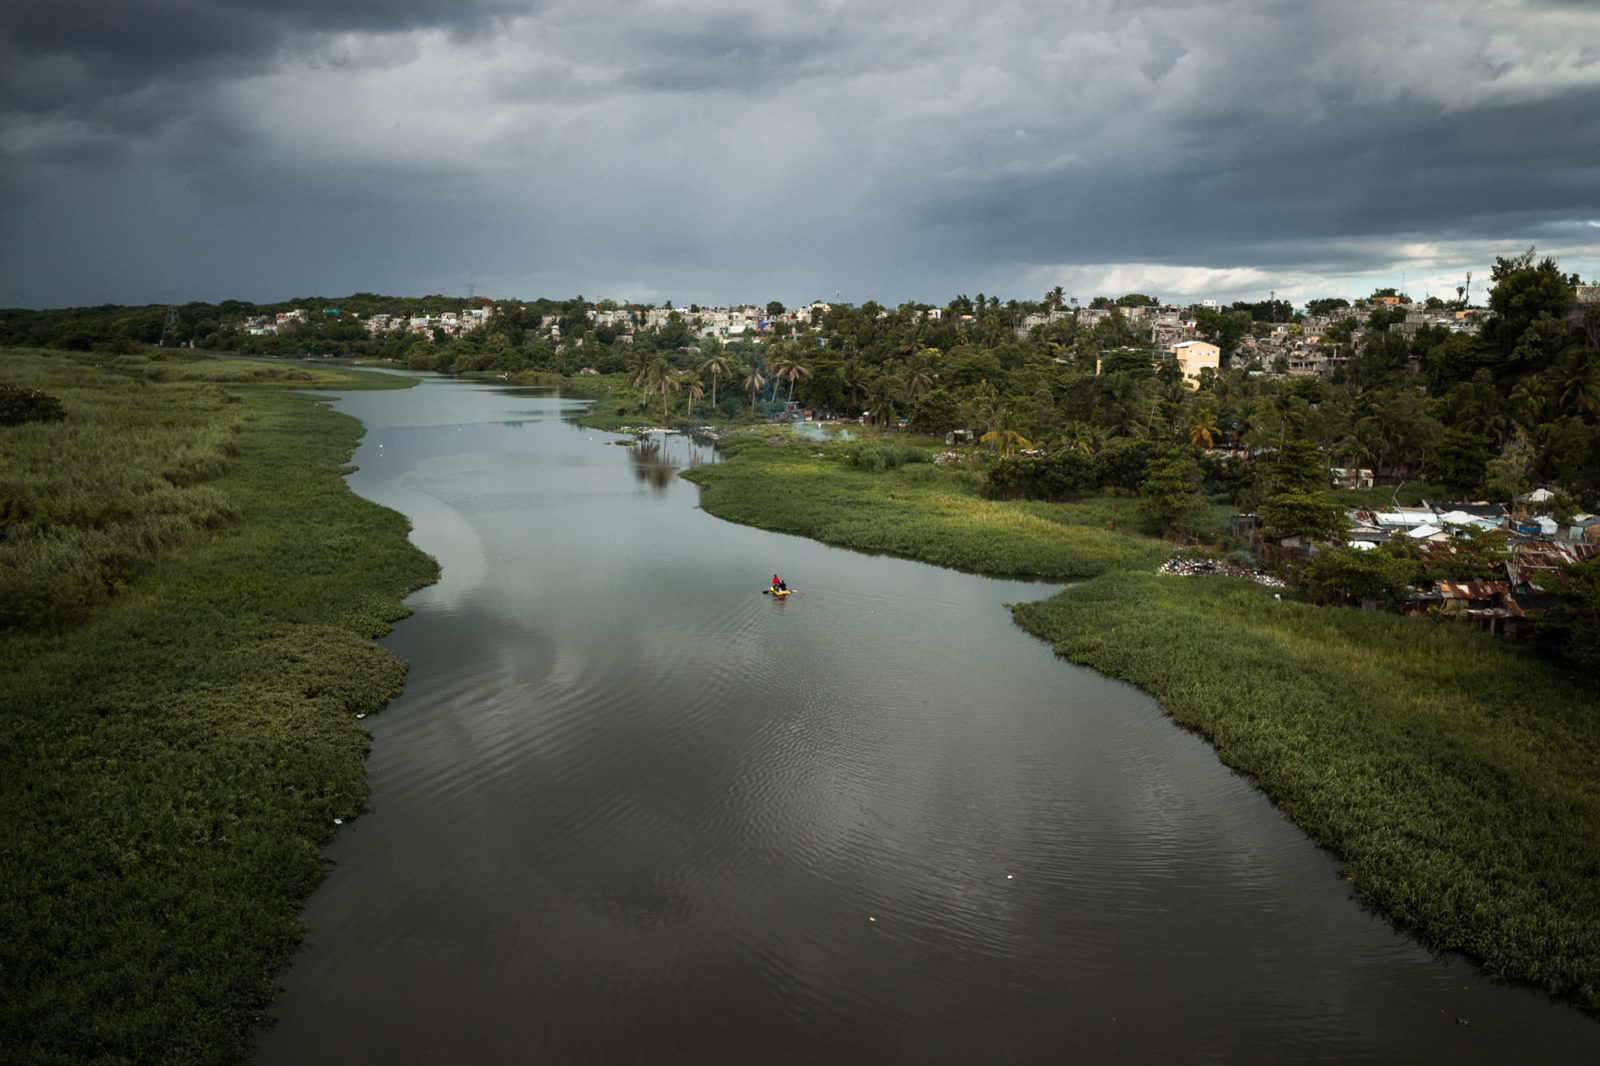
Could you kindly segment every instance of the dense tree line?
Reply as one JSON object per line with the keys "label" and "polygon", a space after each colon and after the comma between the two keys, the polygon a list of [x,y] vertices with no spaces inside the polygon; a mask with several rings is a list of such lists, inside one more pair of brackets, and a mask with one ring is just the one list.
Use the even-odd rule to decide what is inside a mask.
{"label": "dense tree line", "polygon": [[[1328,330],[1323,342],[1346,357],[1330,379],[1261,373],[1230,358],[1241,340],[1294,318],[1282,300],[1187,309],[1202,334],[1223,348],[1224,367],[1195,386],[1182,380],[1175,363],[1152,356],[1147,332],[1124,309],[1155,302],[1140,292],[1091,301],[1108,310],[1092,327],[1064,315],[1022,331],[1026,315],[1067,308],[1059,286],[1035,302],[958,294],[936,318],[927,305],[840,304],[780,326],[763,340],[698,338],[699,307],[678,308],[661,328],[633,331],[594,325],[589,312],[619,305],[584,300],[497,301],[485,327],[448,336],[441,331],[368,333],[362,321],[378,311],[395,317],[468,311],[470,301],[454,297],[391,298],[368,293],[258,305],[240,302],[159,306],[0,311],[0,344],[121,352],[159,345],[266,354],[387,358],[421,370],[577,373],[581,368],[622,376],[640,391],[639,410],[666,419],[761,417],[787,403],[932,434],[967,429],[1005,456],[1025,453],[1098,457],[1135,443],[1156,448],[1161,459],[1189,455],[1205,489],[1259,503],[1262,477],[1241,477],[1204,452],[1224,448],[1261,456],[1301,441],[1327,466],[1372,468],[1382,482],[1424,479],[1465,496],[1511,497],[1538,485],[1550,485],[1592,508],[1600,503],[1600,306],[1577,303],[1576,279],[1532,251],[1497,259],[1491,272],[1487,316],[1478,334],[1425,326],[1408,333],[1387,328],[1405,314],[1379,303]],[[1000,466],[995,491],[1059,494],[1064,472],[1013,477]],[[299,308],[310,318],[275,335],[252,336],[238,328],[247,319]],[[1343,299],[1311,303],[1313,314],[1350,310]],[[560,325],[558,337],[540,327],[549,315]],[[1049,465],[1066,467],[1079,460],[1056,457]]]}

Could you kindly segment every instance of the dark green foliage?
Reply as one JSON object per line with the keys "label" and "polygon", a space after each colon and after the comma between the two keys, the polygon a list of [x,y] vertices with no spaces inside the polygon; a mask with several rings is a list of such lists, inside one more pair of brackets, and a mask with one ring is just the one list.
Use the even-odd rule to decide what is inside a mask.
{"label": "dark green foliage", "polygon": [[1446,428],[1441,434],[1440,439],[1429,456],[1423,474],[1429,480],[1448,487],[1457,496],[1471,496],[1480,492],[1486,479],[1487,464],[1494,454],[1491,442],[1487,436]]}
{"label": "dark green foliage", "polygon": [[1048,600],[1015,608],[1015,619],[1068,658],[1150,690],[1177,721],[1206,735],[1226,763],[1250,775],[1296,823],[1335,855],[1362,896],[1434,946],[1475,957],[1491,974],[1527,982],[1595,1009],[1600,1004],[1600,801],[1592,783],[1599,753],[1591,688],[1572,683],[1503,640],[1462,627],[1383,613],[1325,609],[1274,599],[1270,591],[1251,584],[1119,572],[1072,588]]}
{"label": "dark green foliage", "polygon": [[1452,536],[1440,549],[1429,553],[1426,568],[1427,580],[1465,581],[1505,579],[1505,564],[1511,557],[1506,535],[1502,531],[1467,528]]}
{"label": "dark green foliage", "polygon": [[1260,516],[1264,524],[1275,531],[1282,537],[1300,536],[1319,541],[1336,540],[1348,527],[1348,520],[1343,507],[1307,493],[1281,493],[1271,497],[1260,507]]}
{"label": "dark green foliage", "polygon": [[35,389],[27,389],[7,383],[0,382],[0,426],[15,426],[30,422],[47,422],[64,420],[67,414],[60,401],[53,396]]}
{"label": "dark green foliage", "polygon": [[1360,550],[1340,545],[1330,545],[1296,569],[1296,576],[1317,602],[1326,603],[1350,600],[1361,602],[1382,600],[1397,601],[1403,599],[1418,570],[1416,561],[1379,549]]}
{"label": "dark green foliage", "polygon": [[1113,442],[1094,457],[1094,465],[1096,485],[1102,488],[1137,492],[1145,477],[1148,464],[1155,460],[1177,457],[1187,451],[1174,445],[1150,440],[1123,439]]}
{"label": "dark green foliage", "polygon": [[907,404],[908,429],[915,433],[941,437],[949,431],[962,427],[960,423],[960,405],[954,396],[944,389],[937,389],[932,392],[914,399]]}
{"label": "dark green foliage", "polygon": [[1267,495],[1283,493],[1318,494],[1329,486],[1329,478],[1326,460],[1318,448],[1312,443],[1302,440],[1289,440],[1282,446],[1262,468],[1264,476],[1263,489]]}
{"label": "dark green foliage", "polygon": [[1559,591],[1566,599],[1561,605],[1535,618],[1534,641],[1542,649],[1580,671],[1592,681],[1600,681],[1600,557],[1565,567],[1565,581]]}
{"label": "dark green foliage", "polygon": [[1207,503],[1200,490],[1201,476],[1198,466],[1192,459],[1185,457],[1151,462],[1140,488],[1140,509],[1160,521],[1164,533],[1176,532],[1193,533]]}
{"label": "dark green foliage", "polygon": [[1097,486],[1096,468],[1092,457],[1075,451],[1059,451],[1036,457],[1003,457],[996,460],[988,467],[986,494],[999,499],[1031,499],[1055,502],[1071,500],[1093,492]]}
{"label": "dark green foliage", "polygon": [[[399,598],[434,577],[436,567],[407,542],[404,518],[352,495],[340,477],[361,427],[298,393],[253,389],[214,408],[195,401],[208,387],[144,384],[110,375],[83,378],[75,367],[5,352],[6,365],[94,390],[95,434],[56,451],[60,477],[83,484],[84,501],[49,504],[8,496],[8,519],[44,529],[29,538],[62,536],[85,516],[108,532],[140,523],[142,504],[116,494],[94,506],[88,490],[116,487],[118,462],[178,469],[184,462],[185,433],[149,438],[150,413],[204,426],[213,418],[239,419],[233,455],[202,487],[164,490],[174,501],[198,492],[227,520],[167,543],[117,576],[124,588],[68,625],[0,634],[0,922],[0,1061],[11,1063],[245,1062],[255,1026],[299,934],[298,908],[325,868],[321,852],[336,819],[354,816],[364,803],[366,735],[355,715],[377,710],[400,687],[405,666],[371,641],[404,612]],[[36,584],[40,604],[74,590],[52,579]],[[120,554],[101,560],[108,573],[125,563]],[[0,466],[25,475],[27,463]]]}
{"label": "dark green foliage", "polygon": [[926,449],[894,441],[872,440],[849,446],[844,451],[844,457],[851,466],[879,472],[889,469],[895,469],[909,463],[929,463],[932,457]]}

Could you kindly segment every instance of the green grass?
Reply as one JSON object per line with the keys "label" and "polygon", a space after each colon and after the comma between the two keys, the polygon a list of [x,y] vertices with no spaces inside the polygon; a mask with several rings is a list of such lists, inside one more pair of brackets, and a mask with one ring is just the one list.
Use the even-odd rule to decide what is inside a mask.
{"label": "green grass", "polygon": [[[696,468],[682,475],[702,486],[700,506],[718,517],[767,529],[807,536],[832,545],[913,558],[961,570],[1007,576],[1082,578],[1116,569],[1158,566],[1173,547],[1150,536],[1106,529],[1101,521],[1077,521],[1071,506],[994,501],[981,498],[971,471],[905,462],[880,470],[850,464],[850,454],[877,454],[870,444],[790,440],[779,434],[779,444],[760,436],[735,437],[724,443],[725,461]],[[1130,519],[1137,513],[1133,500],[1126,501]]]}
{"label": "green grass", "polygon": [[[27,382],[62,398],[67,421],[0,430],[0,486],[32,492],[71,488],[71,515],[121,502],[133,516],[119,520],[145,552],[136,568],[85,606],[22,620],[0,635],[0,925],[0,1063],[216,1063],[244,1061],[279,968],[300,936],[298,908],[323,871],[322,844],[364,804],[367,737],[356,715],[378,710],[401,686],[405,665],[371,641],[403,614],[400,597],[435,578],[436,565],[408,543],[405,518],[354,496],[340,479],[361,426],[297,392],[251,386],[219,399],[209,375],[234,377],[250,364],[198,365],[178,383],[155,383],[136,366],[101,366],[32,353],[0,352],[0,379]],[[71,522],[30,530],[30,541],[71,540],[81,531]],[[36,457],[54,446],[59,469],[50,472]],[[353,388],[357,379],[327,371],[326,383]],[[138,503],[141,493],[169,500],[165,510]]]}
{"label": "green grass", "polygon": [[1467,953],[1493,975],[1534,984],[1591,1008],[1600,1008],[1600,715],[1590,691],[1504,641],[1461,627],[1424,620],[1274,600],[1270,591],[1248,583],[1124,573],[1103,577],[1013,610],[1020,625],[1052,643],[1059,654],[1153,693],[1177,721],[1206,735],[1225,762],[1248,774],[1308,833],[1337,857],[1361,894],[1433,946]]}

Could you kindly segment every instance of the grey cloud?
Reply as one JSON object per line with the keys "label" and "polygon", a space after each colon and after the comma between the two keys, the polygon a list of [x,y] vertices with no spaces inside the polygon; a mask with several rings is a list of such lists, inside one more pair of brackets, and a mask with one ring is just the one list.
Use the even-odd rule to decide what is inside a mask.
{"label": "grey cloud", "polygon": [[[1600,71],[1584,82],[1581,55],[1546,82],[1528,60],[1556,29],[1538,22],[1553,4],[1432,3],[1404,22],[1374,20],[1384,5],[1090,0],[1076,3],[934,0],[912,12],[886,3],[577,2],[210,3],[89,4],[82,32],[39,24],[45,4],[28,0],[0,26],[0,196],[18,209],[5,219],[0,289],[28,273],[29,248],[93,240],[94,227],[57,221],[78,210],[109,225],[101,199],[168,220],[150,228],[147,253],[180,262],[195,244],[224,239],[253,249],[248,261],[196,273],[204,284],[316,275],[271,291],[439,288],[442,276],[519,279],[555,294],[642,282],[673,298],[813,297],[839,289],[890,302],[1018,275],[1032,264],[1143,262],[1226,268],[1349,270],[1372,259],[1387,238],[1511,240],[1600,213]],[[373,45],[363,38],[423,27],[449,32]],[[341,92],[321,130],[312,91]],[[390,103],[386,94],[405,81],[418,95]],[[99,265],[101,284],[137,275]],[[1515,47],[1490,49],[1488,26]]]}

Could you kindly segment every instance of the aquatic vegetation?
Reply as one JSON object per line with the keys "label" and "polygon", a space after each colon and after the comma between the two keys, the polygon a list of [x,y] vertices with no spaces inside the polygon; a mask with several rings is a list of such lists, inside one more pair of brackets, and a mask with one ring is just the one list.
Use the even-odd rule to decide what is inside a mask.
{"label": "aquatic vegetation", "polygon": [[[718,446],[725,461],[686,472],[683,476],[702,486],[701,508],[719,517],[762,528],[807,536],[835,546],[899,555],[962,570],[1008,576],[1085,577],[1120,568],[1155,567],[1167,556],[1171,545],[1140,534],[1107,529],[1102,522],[1078,522],[1065,505],[1015,503],[982,498],[975,478],[967,471],[918,462],[877,467],[875,460],[853,465],[849,456],[862,454],[869,444],[776,443],[756,435],[729,438]],[[906,448],[895,442],[879,448]]]}
{"label": "aquatic vegetation", "polygon": [[1338,858],[1359,893],[1433,946],[1467,953],[1494,975],[1532,983],[1592,1008],[1600,1006],[1600,751],[1593,697],[1579,682],[1501,639],[1462,627],[1381,613],[1319,608],[1282,599],[1254,583],[1119,572],[1073,587],[1047,600],[1013,608],[1018,624],[1053,644],[1058,654],[1150,691],[1177,721],[1206,735],[1226,763],[1250,775],[1298,824]]}
{"label": "aquatic vegetation", "polygon": [[[229,398],[202,384],[165,384],[53,355],[3,352],[0,375],[44,384],[63,401],[64,421],[7,428],[0,437],[0,481],[8,509],[5,603],[12,625],[0,638],[0,889],[0,1060],[21,1063],[240,1061],[274,989],[273,975],[299,939],[298,906],[324,870],[321,846],[364,803],[366,734],[356,716],[377,710],[400,688],[405,665],[371,640],[404,613],[400,598],[434,578],[435,564],[407,542],[407,520],[352,494],[341,479],[361,426],[297,391],[246,388]],[[78,553],[92,553],[94,568],[79,568]],[[19,610],[19,589],[38,612]]]}

